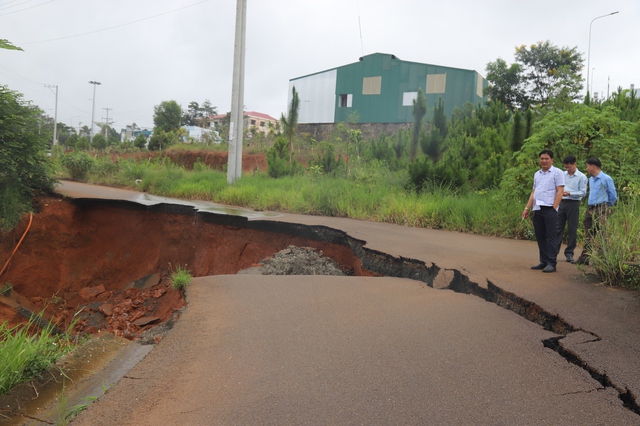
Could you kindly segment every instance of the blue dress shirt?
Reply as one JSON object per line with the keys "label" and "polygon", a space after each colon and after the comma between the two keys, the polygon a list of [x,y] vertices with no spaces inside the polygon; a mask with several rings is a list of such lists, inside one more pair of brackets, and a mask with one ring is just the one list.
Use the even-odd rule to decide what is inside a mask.
{"label": "blue dress shirt", "polygon": [[603,172],[601,170],[597,177],[591,176],[589,179],[589,190],[588,205],[593,206],[603,204],[605,203],[610,206],[613,206],[617,200],[617,193],[612,178]]}

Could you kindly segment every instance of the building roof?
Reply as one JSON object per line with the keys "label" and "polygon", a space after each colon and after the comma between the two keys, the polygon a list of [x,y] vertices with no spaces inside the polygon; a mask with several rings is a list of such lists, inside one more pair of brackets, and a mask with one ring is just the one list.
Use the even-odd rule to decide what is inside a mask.
{"label": "building roof", "polygon": [[444,68],[455,69],[465,71],[472,71],[477,72],[477,71],[469,69],[447,66],[440,65],[427,63],[421,63],[419,62],[402,60],[395,55],[391,54],[377,52],[372,54],[366,55],[359,58],[358,62],[351,63],[327,69],[328,70],[321,71],[298,77],[290,79],[290,81],[301,79],[315,75],[324,73],[328,71],[334,70],[356,64],[363,61],[366,58],[377,56],[387,56],[394,60],[397,60],[406,63],[410,63],[424,65],[429,65]]}
{"label": "building roof", "polygon": [[[244,117],[254,117],[272,121],[276,121],[278,120],[272,117],[267,114],[262,113],[253,111],[244,111],[243,114]],[[220,115],[215,115],[210,118],[214,120],[225,118],[228,114],[218,114]]]}

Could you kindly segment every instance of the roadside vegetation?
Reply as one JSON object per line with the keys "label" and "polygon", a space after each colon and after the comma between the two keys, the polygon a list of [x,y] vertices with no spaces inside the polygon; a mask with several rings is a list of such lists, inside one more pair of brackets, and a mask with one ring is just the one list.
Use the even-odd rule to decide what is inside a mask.
{"label": "roadside vegetation", "polygon": [[41,315],[35,315],[27,323],[10,328],[7,322],[0,323],[0,375],[0,395],[4,394],[17,384],[25,382],[41,377],[43,372],[49,368],[63,355],[75,348],[75,342],[72,337],[73,324],[64,332],[60,334],[52,323],[44,321]]}
{"label": "roadside vegetation", "polygon": [[191,279],[191,272],[187,269],[186,265],[182,266],[180,265],[176,265],[175,269],[170,272],[170,280],[172,288],[182,291],[186,289]]}
{"label": "roadside vegetation", "polygon": [[[52,163],[56,177],[127,187],[163,196],[204,200],[262,210],[273,210],[351,218],[520,239],[533,239],[532,224],[519,218],[538,167],[537,154],[543,149],[553,150],[557,168],[566,154],[577,155],[582,170],[586,159],[595,155],[603,161],[603,170],[614,178],[621,197],[603,234],[603,244],[595,244],[592,263],[596,273],[605,283],[640,288],[631,271],[640,260],[640,243],[637,238],[638,221],[637,212],[640,182],[640,100],[629,90],[618,89],[607,99],[598,101],[581,97],[583,58],[575,49],[544,43],[517,47],[512,65],[501,59],[486,64],[491,101],[484,105],[465,104],[446,117],[442,101],[428,106],[421,90],[414,102],[414,123],[392,134],[363,135],[356,111],[347,122],[337,124],[328,136],[319,141],[297,130],[297,107],[294,101],[281,120],[282,127],[273,127],[264,133],[252,129],[245,136],[245,153],[262,153],[267,157],[268,171],[247,173],[232,185],[227,185],[226,170],[212,170],[201,160],[188,169],[163,156],[132,157],[126,154],[177,150],[228,151],[228,122],[217,128],[221,139],[187,140],[177,124],[181,121],[204,125],[212,105],[190,103],[188,111],[181,111],[176,101],[166,101],[155,107],[154,131],[148,140],[117,142],[109,129],[102,129],[108,137],[89,144],[87,134],[76,134],[72,128],[59,149],[53,150]],[[298,99],[294,88],[293,101]]]}

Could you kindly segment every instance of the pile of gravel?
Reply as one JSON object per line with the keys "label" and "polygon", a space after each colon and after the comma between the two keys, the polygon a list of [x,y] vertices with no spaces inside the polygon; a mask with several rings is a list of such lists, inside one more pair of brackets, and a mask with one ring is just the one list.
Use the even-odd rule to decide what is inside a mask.
{"label": "pile of gravel", "polygon": [[329,258],[324,256],[322,251],[317,252],[315,248],[303,247],[289,246],[288,248],[280,251],[270,258],[265,259],[261,261],[261,270],[263,275],[327,275],[342,276],[347,275],[339,266],[336,262]]}

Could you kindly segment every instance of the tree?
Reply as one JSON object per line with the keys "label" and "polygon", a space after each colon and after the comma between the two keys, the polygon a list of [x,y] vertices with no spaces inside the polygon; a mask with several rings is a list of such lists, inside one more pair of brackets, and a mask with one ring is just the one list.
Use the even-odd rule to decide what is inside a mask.
{"label": "tree", "polygon": [[147,139],[144,135],[140,134],[138,135],[137,135],[133,142],[133,145],[137,148],[141,149],[145,148],[147,143]]}
{"label": "tree", "polygon": [[286,159],[287,155],[287,148],[288,142],[284,136],[280,136],[276,138],[273,146],[266,152],[266,158],[268,167],[267,171],[269,176],[276,178],[287,176],[293,176],[299,168],[297,162],[293,159],[289,164]]}
{"label": "tree", "polygon": [[519,151],[524,141],[525,137],[525,128],[523,122],[522,116],[519,111],[516,110],[513,117],[512,127],[511,134],[511,150],[514,152]]}
{"label": "tree", "polygon": [[51,191],[55,182],[50,173],[51,164],[46,154],[47,146],[47,135],[39,132],[39,109],[26,106],[21,94],[11,91],[5,86],[0,86],[0,230],[10,230],[18,223],[22,214],[30,210],[32,197],[38,192],[45,191]]}
{"label": "tree", "polygon": [[427,111],[426,98],[421,88],[418,88],[417,98],[413,100],[413,105],[412,114],[414,118],[412,129],[409,153],[409,157],[410,163],[414,161],[416,156],[418,144],[420,139],[420,134],[422,130],[424,117]]}
{"label": "tree", "polygon": [[154,131],[159,130],[166,132],[175,131],[181,127],[182,112],[181,108],[176,101],[173,100],[169,101],[163,101],[161,104],[154,107]]}
{"label": "tree", "polygon": [[490,101],[496,100],[501,102],[513,111],[520,108],[524,107],[529,103],[525,93],[520,64],[515,63],[509,66],[503,59],[499,58],[494,62],[489,62],[486,66],[486,78],[489,84],[485,89],[484,94],[489,97]]}
{"label": "tree", "polygon": [[187,125],[191,125],[193,126],[197,125],[199,120],[202,116],[201,109],[197,102],[190,102],[188,106],[187,110],[183,116],[182,120],[183,124]]}
{"label": "tree", "polygon": [[19,47],[14,45],[9,41],[5,39],[0,39],[0,49],[13,50],[23,51],[23,49]]}
{"label": "tree", "polygon": [[107,146],[107,140],[102,133],[99,133],[94,136],[91,142],[91,146],[95,149],[100,151],[105,149]]}
{"label": "tree", "polygon": [[438,162],[446,148],[445,145],[445,141],[448,133],[447,120],[444,110],[444,106],[441,98],[440,97],[438,104],[435,106],[431,129],[425,136],[420,139],[422,151],[432,160],[434,164]]}
{"label": "tree", "polygon": [[580,72],[583,67],[582,55],[577,51],[577,47],[571,48],[566,46],[559,48],[548,41],[533,44],[528,48],[524,45],[517,47],[515,57],[521,67],[528,95],[532,103],[538,105],[547,105],[552,98],[562,101],[574,101],[580,97],[579,93],[582,89],[582,76]]}
{"label": "tree", "polygon": [[292,89],[292,99],[289,108],[287,117],[285,117],[283,113],[281,116],[281,122],[283,126],[284,130],[284,134],[288,140],[289,144],[289,165],[292,166],[293,152],[293,142],[298,122],[299,104],[299,97],[294,85]]}
{"label": "tree", "polygon": [[490,87],[485,91],[493,100],[497,100],[505,104],[510,110],[525,109],[531,106],[550,106],[556,109],[563,109],[579,98],[582,87],[582,76],[580,72],[583,67],[583,61],[582,54],[577,51],[577,47],[572,48],[566,47],[559,48],[547,41],[527,46],[523,45],[516,48],[515,58],[516,62],[509,67],[502,58],[487,64],[487,79]]}
{"label": "tree", "polygon": [[502,179],[501,186],[508,195],[525,200],[531,188],[531,178],[538,168],[537,162],[538,154],[542,149],[551,149],[556,159],[561,159],[570,153],[583,160],[592,157],[598,157],[606,167],[606,171],[614,180],[618,188],[622,188],[631,183],[640,184],[640,145],[635,133],[639,125],[619,118],[619,111],[611,106],[600,109],[582,104],[575,104],[571,110],[559,112],[552,111],[536,123],[536,130],[532,136],[526,140],[521,150],[515,153],[509,163],[511,167],[505,173]]}
{"label": "tree", "polygon": [[211,123],[210,117],[211,117],[217,114],[217,107],[213,106],[209,100],[205,99],[200,109],[202,114],[201,123],[201,127],[209,128]]}

